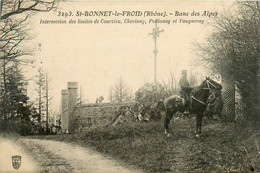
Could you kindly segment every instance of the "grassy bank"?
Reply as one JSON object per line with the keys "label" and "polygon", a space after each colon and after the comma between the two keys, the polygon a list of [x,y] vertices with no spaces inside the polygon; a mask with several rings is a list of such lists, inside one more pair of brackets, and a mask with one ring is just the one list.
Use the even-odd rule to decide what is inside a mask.
{"label": "grassy bank", "polygon": [[195,120],[190,119],[188,120],[180,120],[171,124],[173,134],[169,139],[164,136],[163,122],[151,123],[128,123],[116,127],[110,126],[95,129],[78,134],[47,136],[33,136],[39,138],[51,139],[75,143],[92,148],[138,168],[147,172],[172,172],[195,171],[199,172],[204,171],[228,172],[230,171],[249,172],[251,168],[260,172],[257,145],[255,141],[257,135],[253,136],[252,132],[246,131],[241,131],[236,125],[229,123],[224,123],[213,121],[204,121],[203,129],[203,134],[200,138],[196,139],[193,133],[195,125]]}

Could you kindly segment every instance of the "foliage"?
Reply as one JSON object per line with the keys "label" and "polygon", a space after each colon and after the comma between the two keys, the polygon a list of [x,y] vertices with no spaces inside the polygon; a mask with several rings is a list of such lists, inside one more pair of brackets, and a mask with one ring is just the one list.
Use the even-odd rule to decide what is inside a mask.
{"label": "foliage", "polygon": [[25,88],[27,84],[24,80],[23,77],[20,72],[20,70],[16,65],[8,69],[8,73],[6,74],[5,83],[5,94],[3,95],[3,99],[0,101],[1,107],[0,111],[3,119],[10,118],[10,117],[19,116],[26,117],[29,112],[29,108],[27,106],[28,99],[29,99],[26,94],[26,88]]}
{"label": "foliage", "polygon": [[[171,125],[173,134],[170,138],[166,138],[164,134],[163,122],[139,123],[126,123],[116,126],[111,126],[97,127],[84,132],[69,135],[47,136],[40,137],[44,139],[50,139],[69,142],[75,144],[80,144],[87,148],[92,148],[100,152],[138,168],[144,172],[220,172],[250,172],[251,166],[255,169],[255,172],[259,172],[260,168],[259,160],[256,156],[259,158],[257,147],[253,140],[256,135],[247,129],[243,129],[240,133],[237,133],[238,130],[233,123],[224,123],[213,121],[205,121],[204,134],[199,138],[194,137],[193,129],[195,128],[195,119],[178,119]],[[34,138],[40,138],[37,136]]]}
{"label": "foliage", "polygon": [[1,120],[1,131],[5,131],[18,133],[22,135],[27,135],[32,133],[33,122],[31,120],[34,108],[28,103],[29,98],[27,96],[27,89],[26,91],[27,82],[24,81],[24,78],[20,70],[17,65],[12,66],[14,67],[8,68],[8,72],[6,75],[6,79],[5,84],[6,90],[2,100],[0,100],[0,104],[1,106],[0,110]]}
{"label": "foliage", "polygon": [[27,96],[27,81],[25,80],[21,70],[21,65],[28,64],[28,56],[24,55],[31,55],[31,53],[23,48],[23,41],[30,39],[27,33],[30,26],[28,23],[28,18],[37,12],[47,12],[57,7],[57,3],[55,1],[39,0],[5,0],[0,2],[0,73],[0,110],[1,130],[18,132],[23,135],[31,133],[32,127],[31,116],[37,117],[35,110],[28,102],[29,98]]}
{"label": "foliage", "polygon": [[97,98],[96,99],[96,103],[102,103],[104,99],[104,98],[105,97],[101,96]]}
{"label": "foliage", "polygon": [[29,135],[33,134],[33,130],[32,129],[34,128],[35,124],[31,121],[26,118],[19,117],[15,117],[13,118],[9,118],[5,120],[1,120],[0,123],[0,131],[2,132],[6,132],[17,133],[21,135]]}
{"label": "foliage", "polygon": [[260,13],[259,2],[255,2],[238,2],[237,4],[238,10],[233,14],[225,14],[221,15],[215,19],[214,31],[207,39],[207,43],[203,45],[197,45],[199,55],[204,63],[211,65],[216,71],[221,73],[223,79],[233,82],[236,84],[240,92],[242,98],[243,108],[246,118],[256,122],[255,120],[259,117],[259,103],[260,95],[259,91],[260,81],[259,69],[260,53]]}
{"label": "foliage", "polygon": [[157,84],[157,88],[155,84],[151,83],[146,83],[143,87],[139,88],[139,89],[135,94],[135,100],[144,104],[145,105],[152,105],[158,101],[164,99],[169,96],[169,95],[165,86],[160,85],[162,84]]}
{"label": "foliage", "polygon": [[38,72],[36,84],[39,87],[35,90],[37,91],[38,97],[36,98],[37,106],[35,105],[38,109],[39,117],[38,121],[40,124],[41,120],[41,119],[44,113],[43,113],[46,108],[46,101],[48,101],[44,98],[46,98],[46,82],[45,75],[41,67],[38,70]]}

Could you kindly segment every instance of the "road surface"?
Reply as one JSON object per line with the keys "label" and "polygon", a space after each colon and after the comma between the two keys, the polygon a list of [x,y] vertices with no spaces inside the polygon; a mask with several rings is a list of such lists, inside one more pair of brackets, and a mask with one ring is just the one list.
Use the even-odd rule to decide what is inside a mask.
{"label": "road surface", "polygon": [[[100,173],[124,173],[137,172],[135,169],[126,168],[127,166],[112,159],[108,157],[102,155],[90,149],[76,145],[71,144],[63,142],[49,140],[21,138],[17,141],[0,138],[0,172],[39,172],[77,172]],[[16,171],[12,166],[12,162],[11,155],[22,155],[22,163],[20,168]]]}
{"label": "road surface", "polygon": [[22,160],[20,168],[18,170],[20,172],[38,172],[36,171],[40,169],[38,167],[31,157],[25,153],[25,152],[21,147],[16,144],[14,140],[8,140],[5,138],[0,138],[0,172],[17,172],[16,168],[15,170],[13,167],[12,162],[12,158],[10,158],[14,155],[18,155],[22,156]]}

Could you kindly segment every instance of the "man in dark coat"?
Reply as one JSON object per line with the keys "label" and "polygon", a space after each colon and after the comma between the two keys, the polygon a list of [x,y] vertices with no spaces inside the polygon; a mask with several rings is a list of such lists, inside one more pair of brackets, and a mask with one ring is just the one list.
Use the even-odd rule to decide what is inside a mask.
{"label": "man in dark coat", "polygon": [[185,101],[184,105],[185,109],[185,112],[183,113],[189,113],[189,102],[190,98],[189,100],[190,93],[192,89],[190,86],[188,81],[186,77],[187,77],[187,72],[186,70],[182,70],[182,76],[180,80],[179,79],[179,83],[181,90],[180,92]]}

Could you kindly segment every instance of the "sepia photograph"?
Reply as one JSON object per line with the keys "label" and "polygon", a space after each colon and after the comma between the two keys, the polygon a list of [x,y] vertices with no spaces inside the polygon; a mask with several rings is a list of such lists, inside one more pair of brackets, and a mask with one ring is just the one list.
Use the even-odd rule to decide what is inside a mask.
{"label": "sepia photograph", "polygon": [[0,0],[0,173],[29,172],[135,173],[215,172],[260,172],[260,6],[260,1],[214,0],[177,0],[167,1],[145,0],[141,1],[129,0],[17,0]]}

